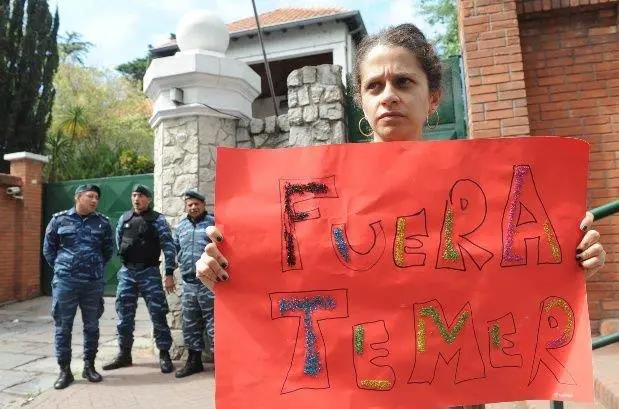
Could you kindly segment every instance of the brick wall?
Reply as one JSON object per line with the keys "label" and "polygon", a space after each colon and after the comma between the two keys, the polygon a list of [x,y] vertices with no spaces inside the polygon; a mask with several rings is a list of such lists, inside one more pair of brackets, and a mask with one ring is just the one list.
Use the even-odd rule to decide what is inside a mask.
{"label": "brick wall", "polygon": [[16,226],[15,216],[19,205],[19,201],[10,197],[3,192],[10,186],[17,186],[21,185],[21,178],[4,174],[0,174],[0,216],[0,244],[0,260],[3,260],[0,264],[0,302],[7,301],[13,299],[14,289],[14,279],[16,246],[15,237]]}
{"label": "brick wall", "polygon": [[609,3],[616,3],[616,0],[519,0],[517,4],[517,10],[519,14],[522,14],[535,12],[555,10],[565,8],[585,6]]}
{"label": "brick wall", "polygon": [[[576,12],[554,11],[535,16],[523,16],[520,23],[531,135],[562,135],[578,137],[587,140],[591,146],[589,189],[590,206],[596,206],[619,198],[619,40],[617,6],[613,4],[594,8],[582,8]],[[614,217],[596,222],[596,227],[603,235],[602,240],[608,252],[607,265],[602,272],[592,278],[588,284],[591,317],[596,328],[602,318],[619,318],[619,217]]]}
{"label": "brick wall", "polygon": [[[522,135],[563,135],[583,138],[591,143],[591,168],[589,182],[589,206],[593,207],[619,198],[619,3],[605,0],[461,0],[459,4],[460,31],[469,105],[470,133],[472,137]],[[589,304],[593,331],[597,333],[601,322],[619,318],[619,215],[595,223],[602,236],[602,241],[608,252],[607,266],[588,282]]]}
{"label": "brick wall", "polygon": [[464,51],[464,58],[468,99],[469,136],[474,137],[524,135],[530,132],[528,118],[523,66],[516,8],[516,3],[512,1],[474,0],[461,0],[459,13],[462,47]]}
{"label": "brick wall", "polygon": [[[42,167],[47,158],[41,156],[24,153],[5,155],[5,159],[11,162],[11,175],[0,175],[0,215],[0,261],[0,303],[16,300],[23,300],[35,297],[40,294],[41,229],[42,205]],[[21,186],[22,192],[21,199],[8,196],[5,189],[10,186]]]}

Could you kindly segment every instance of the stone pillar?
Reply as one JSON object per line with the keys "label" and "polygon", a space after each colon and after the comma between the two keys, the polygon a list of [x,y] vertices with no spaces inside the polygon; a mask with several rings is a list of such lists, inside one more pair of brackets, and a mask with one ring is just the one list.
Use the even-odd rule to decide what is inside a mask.
{"label": "stone pillar", "polygon": [[479,137],[526,135],[530,133],[522,52],[519,31],[516,0],[490,0],[482,1],[464,0],[459,2],[459,18],[460,36],[462,44],[464,67],[468,103],[469,135],[474,138]]}
{"label": "stone pillar", "polygon": [[336,65],[322,65],[318,66],[308,66],[295,70],[289,74],[287,81],[288,85],[288,101],[289,105],[288,118],[290,129],[289,146],[307,146],[311,145],[341,143],[346,142],[346,117],[344,91],[342,80],[341,67]]}
{"label": "stone pillar", "polygon": [[[180,51],[174,56],[152,60],[144,78],[144,90],[153,103],[154,112],[150,122],[155,132],[154,170],[154,197],[155,209],[164,214],[173,229],[184,214],[183,192],[188,189],[199,189],[206,197],[207,209],[213,213],[215,201],[214,194],[216,151],[218,146],[236,147],[237,121],[251,119],[251,105],[260,92],[260,77],[245,63],[225,57],[230,38],[227,27],[217,16],[205,11],[192,11],[182,18],[176,30],[176,36]],[[172,330],[173,346],[170,352],[173,359],[181,358],[185,351],[183,342],[180,297],[182,293],[182,280],[179,270],[175,274],[178,292],[167,297],[170,310],[169,320]]]}
{"label": "stone pillar", "polygon": [[14,206],[14,242],[13,271],[7,273],[13,275],[13,298],[19,301],[34,298],[40,295],[40,272],[42,227],[41,229],[42,213],[42,172],[44,164],[48,162],[48,157],[26,152],[20,152],[5,155],[3,159],[10,162],[10,175],[21,180],[21,192],[12,200],[19,200]]}

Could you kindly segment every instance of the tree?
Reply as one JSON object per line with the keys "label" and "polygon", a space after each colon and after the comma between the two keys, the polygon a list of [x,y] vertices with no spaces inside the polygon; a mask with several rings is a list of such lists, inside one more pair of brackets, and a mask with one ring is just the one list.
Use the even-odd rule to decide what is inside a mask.
{"label": "tree", "polygon": [[456,0],[420,0],[420,10],[422,14],[426,16],[426,21],[430,24],[434,25],[438,24],[442,25],[445,29],[444,33],[439,34],[436,39],[439,50],[444,57],[460,54],[460,46],[458,30],[458,17]]}
{"label": "tree", "polygon": [[47,179],[55,181],[146,173],[152,173],[154,166],[152,159],[153,147],[153,133],[148,122],[152,109],[149,100],[130,80],[112,71],[70,63],[60,64],[54,81],[57,92],[53,113],[54,119],[47,141],[47,152],[50,156],[50,161],[46,167]]}
{"label": "tree", "polygon": [[66,63],[70,62],[75,64],[84,65],[84,59],[90,49],[94,44],[86,41],[82,41],[82,35],[76,32],[66,32],[64,36],[60,36],[60,41],[58,45],[60,55],[62,63]]}
{"label": "tree", "polygon": [[77,105],[72,105],[67,111],[63,112],[60,118],[59,131],[67,133],[71,137],[71,141],[77,138],[82,138],[88,135],[89,129],[89,124],[84,107]]}
{"label": "tree", "polygon": [[129,80],[133,81],[137,84],[141,84],[151,59],[147,56],[145,57],[137,58],[131,61],[122,64],[116,67],[116,70],[126,76]]}
{"label": "tree", "polygon": [[0,0],[0,172],[7,172],[9,164],[2,159],[5,153],[20,151],[39,153],[44,150],[46,134],[51,124],[52,118],[51,114],[55,93],[53,78],[58,66],[57,32],[59,23],[58,9],[52,17],[46,0],[27,0],[12,0]]}

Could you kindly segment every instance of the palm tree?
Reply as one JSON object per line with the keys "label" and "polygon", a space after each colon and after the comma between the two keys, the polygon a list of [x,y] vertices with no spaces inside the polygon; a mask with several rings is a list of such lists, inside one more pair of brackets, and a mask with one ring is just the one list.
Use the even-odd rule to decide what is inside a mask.
{"label": "palm tree", "polygon": [[72,155],[73,147],[72,141],[61,132],[54,133],[49,133],[46,144],[46,150],[50,158],[48,165],[48,180],[52,182],[66,178],[68,175],[68,166]]}
{"label": "palm tree", "polygon": [[72,141],[76,140],[76,138],[82,138],[88,134],[89,130],[89,124],[86,115],[86,111],[84,107],[79,105],[71,105],[67,111],[61,114],[61,120],[58,126],[59,130],[69,135],[70,135]]}

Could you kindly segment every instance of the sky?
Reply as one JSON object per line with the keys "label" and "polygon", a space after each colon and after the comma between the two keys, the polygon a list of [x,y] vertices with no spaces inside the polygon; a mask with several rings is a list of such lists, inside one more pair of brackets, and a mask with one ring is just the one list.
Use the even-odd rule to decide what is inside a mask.
{"label": "sky", "polygon": [[[177,23],[185,13],[198,9],[205,9],[216,13],[227,23],[254,15],[251,0],[65,0],[48,0],[51,8],[59,7],[60,21],[59,35],[69,32],[77,32],[94,45],[86,59],[86,65],[113,69],[118,65],[136,58],[145,56],[149,44],[156,46],[166,41],[170,33],[176,32]],[[305,7],[316,6],[341,7],[352,10],[359,10],[369,33],[375,32],[385,26],[405,22],[411,22],[418,25],[423,32],[430,36],[437,31],[428,25],[418,11],[416,0],[309,0],[297,1],[275,0],[255,0],[258,13],[262,13],[281,7]]]}

